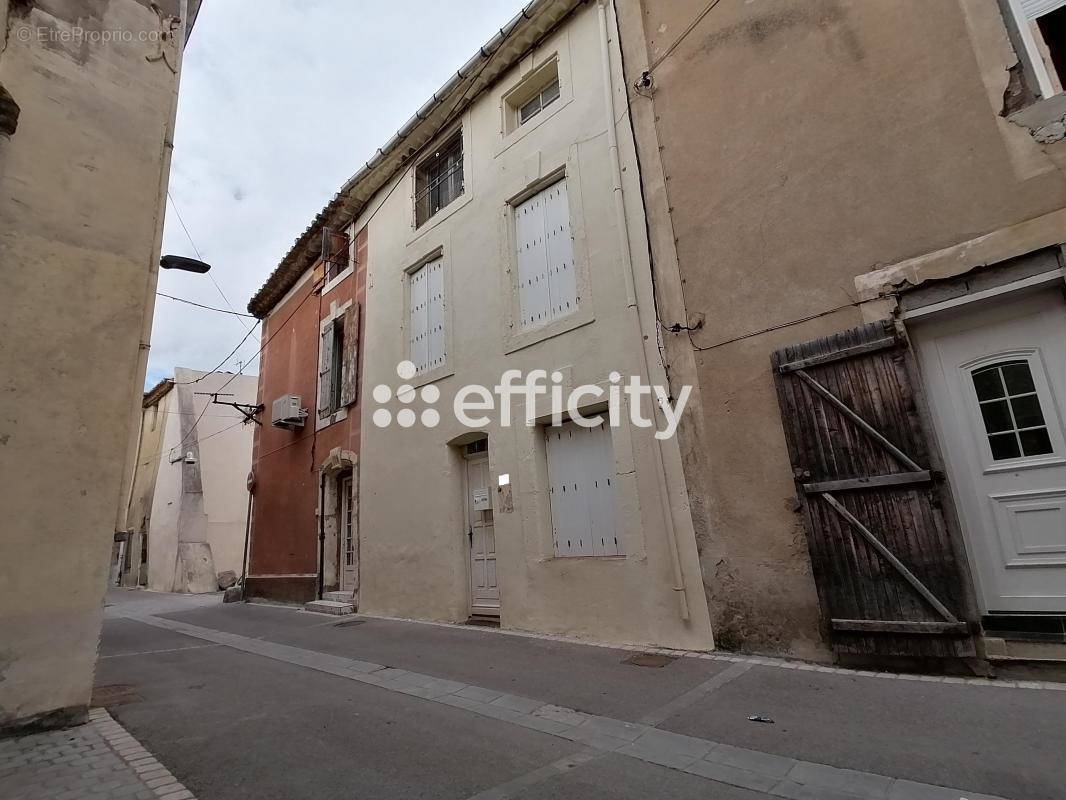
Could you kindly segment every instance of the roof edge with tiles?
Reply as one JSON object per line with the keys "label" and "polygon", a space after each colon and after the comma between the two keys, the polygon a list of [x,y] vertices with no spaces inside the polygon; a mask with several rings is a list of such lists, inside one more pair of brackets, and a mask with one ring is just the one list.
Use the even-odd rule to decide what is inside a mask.
{"label": "roof edge with tiles", "polygon": [[583,0],[532,0],[487,42],[359,169],[316,216],[248,304],[248,311],[260,319],[265,318],[319,257],[321,249],[320,231],[325,227],[338,228],[349,223],[390,180],[407,167],[410,160],[525,54],[579,5]]}

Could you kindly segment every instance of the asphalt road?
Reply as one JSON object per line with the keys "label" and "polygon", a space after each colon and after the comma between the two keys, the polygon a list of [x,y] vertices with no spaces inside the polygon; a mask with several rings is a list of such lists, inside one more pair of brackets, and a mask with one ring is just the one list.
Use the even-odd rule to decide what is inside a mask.
{"label": "asphalt road", "polygon": [[[902,779],[882,797],[979,797],[981,793],[1024,800],[1057,800],[1066,782],[1066,691],[918,681],[684,658],[660,668],[626,665],[627,651],[469,629],[372,619],[330,618],[289,609],[237,604],[167,612],[165,599],[142,592],[111,593],[96,684],[128,686],[132,693],[108,710],[201,800],[217,798],[505,798],[764,798],[770,795],[633,757],[477,713],[289,662],[316,654],[357,660],[470,685],[493,695],[503,692],[627,723],[648,723],[664,731],[739,747],[749,760],[763,753],[770,769],[787,758],[858,771],[855,780],[877,792],[891,778]],[[276,647],[289,661],[245,651],[196,635],[196,630],[237,634],[235,641]],[[828,800],[860,796],[801,787],[775,792]],[[961,789],[924,795],[905,780]],[[152,610],[157,624],[117,615]],[[158,624],[197,626],[189,636]],[[749,722],[752,713],[774,718],[773,725]]]}

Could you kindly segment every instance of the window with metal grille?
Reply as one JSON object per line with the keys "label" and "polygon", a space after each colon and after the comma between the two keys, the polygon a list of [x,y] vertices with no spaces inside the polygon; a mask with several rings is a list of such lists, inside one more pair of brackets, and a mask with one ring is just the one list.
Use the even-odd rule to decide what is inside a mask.
{"label": "window with metal grille", "polygon": [[460,130],[431,155],[418,164],[416,169],[415,206],[416,227],[420,226],[442,209],[460,196],[464,192],[462,135]]}
{"label": "window with metal grille", "polygon": [[558,426],[545,426],[545,436],[554,549],[556,556],[612,556],[624,554],[615,526],[615,489],[616,471],[610,430],[605,423],[590,429],[570,421]]}
{"label": "window with metal grille", "polygon": [[514,207],[517,255],[520,328],[526,330],[537,328],[576,311],[579,304],[571,234],[569,208],[565,179],[561,179]]}
{"label": "window with metal grille", "polygon": [[1053,453],[1053,448],[1029,362],[1025,360],[1010,360],[977,369],[971,375],[980,407],[983,422],[993,459],[997,461]]}
{"label": "window with metal grille", "polygon": [[409,301],[408,337],[409,359],[415,366],[417,374],[422,374],[445,364],[445,303],[442,259],[438,258],[421,266],[409,274],[408,283]]}

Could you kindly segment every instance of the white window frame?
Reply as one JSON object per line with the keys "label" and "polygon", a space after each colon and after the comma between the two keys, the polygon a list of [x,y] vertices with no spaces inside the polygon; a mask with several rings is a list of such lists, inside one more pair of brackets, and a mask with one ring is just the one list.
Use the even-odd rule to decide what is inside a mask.
{"label": "white window frame", "polygon": [[[578,312],[580,304],[580,293],[577,287],[577,271],[574,261],[571,222],[566,179],[563,175],[513,207],[518,273],[517,285],[519,310],[518,326],[521,332],[535,331]],[[566,216],[565,230],[548,229],[549,213],[548,204],[554,195],[556,199],[555,215],[559,215],[560,205]],[[518,231],[524,230],[527,237],[535,231],[540,244],[531,248],[529,242],[523,243]],[[544,302],[540,304],[534,301],[538,294],[545,294]],[[558,199],[558,191],[563,192],[562,203]]]}
{"label": "white window frame", "polygon": [[440,339],[444,357],[439,363],[418,372],[409,383],[416,387],[438,380],[454,373],[451,367],[452,337],[452,314],[453,298],[451,276],[451,267],[442,244],[410,266],[402,273],[404,306],[401,327],[404,359],[417,364],[414,360],[411,346],[412,328],[412,278],[421,270],[434,262],[440,262],[441,278],[443,293],[443,308],[441,318],[442,330]]}
{"label": "white window frame", "polygon": [[1056,91],[1042,53],[1032,31],[1030,18],[1026,15],[1021,0],[1000,0],[1001,11],[1008,28],[1009,37],[1023,64],[1028,77],[1037,84],[1031,87],[1043,100],[1060,93]]}
{"label": "white window frame", "polygon": [[[576,162],[569,162],[545,172],[542,177],[524,186],[507,201],[504,214],[505,236],[507,243],[507,258],[504,264],[510,279],[501,282],[502,290],[508,295],[503,298],[502,307],[510,309],[510,315],[501,315],[502,335],[504,353],[508,354],[591,323],[595,320],[580,179]],[[557,317],[538,327],[523,328],[520,289],[520,276],[517,252],[516,210],[523,202],[558,181],[565,179],[571,231],[574,278],[578,300],[576,309],[571,313]]]}
{"label": "white window frame", "polygon": [[[316,398],[315,411],[316,431],[343,420],[347,418],[347,406],[341,406],[333,411],[330,415],[323,417],[318,416],[320,387],[316,380]],[[326,317],[321,320],[320,326],[319,343],[326,329],[332,327],[336,319],[343,319],[345,313],[355,300],[350,299],[343,304],[339,304],[335,301],[331,302],[329,311]],[[318,364],[321,364],[321,343],[320,345]],[[343,355],[341,359],[343,364]]]}

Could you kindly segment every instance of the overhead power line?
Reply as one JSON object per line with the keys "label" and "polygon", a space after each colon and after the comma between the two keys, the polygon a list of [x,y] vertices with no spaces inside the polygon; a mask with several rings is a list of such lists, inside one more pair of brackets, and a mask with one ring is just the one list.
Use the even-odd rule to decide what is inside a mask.
{"label": "overhead power line", "polygon": [[[177,218],[197,257],[200,261],[204,261],[203,257],[196,245],[186,224],[185,223],[173,197],[168,189],[166,193]],[[239,317],[245,317],[250,316],[236,311],[214,277],[208,271],[207,275],[225,303],[230,312]],[[240,319],[242,326],[249,327]],[[254,330],[254,326],[247,329]]]}
{"label": "overhead power line", "polygon": [[231,310],[217,308],[210,306],[201,304],[187,299],[174,296],[161,292],[156,291],[156,294],[162,297],[215,312],[227,314],[231,314],[242,317],[254,318],[254,315],[238,312]]}

